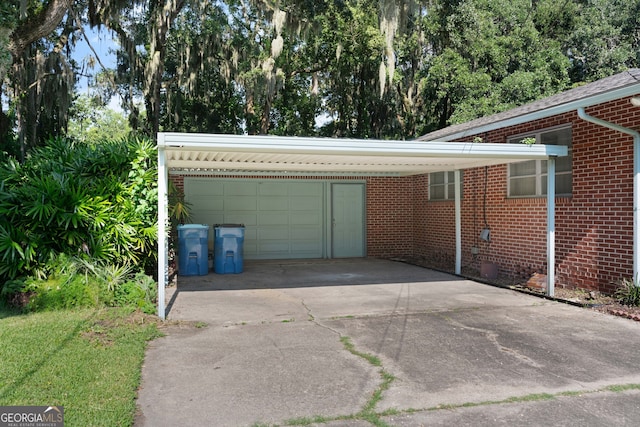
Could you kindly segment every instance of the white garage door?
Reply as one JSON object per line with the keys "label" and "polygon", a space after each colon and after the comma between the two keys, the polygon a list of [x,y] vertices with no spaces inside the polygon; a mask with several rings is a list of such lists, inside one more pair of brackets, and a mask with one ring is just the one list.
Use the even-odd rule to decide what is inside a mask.
{"label": "white garage door", "polygon": [[[244,258],[249,259],[323,258],[325,183],[318,181],[248,180],[232,180],[186,177],[185,182],[185,199],[191,206],[193,223],[216,224],[245,224]],[[210,246],[213,238],[211,228],[210,233]]]}

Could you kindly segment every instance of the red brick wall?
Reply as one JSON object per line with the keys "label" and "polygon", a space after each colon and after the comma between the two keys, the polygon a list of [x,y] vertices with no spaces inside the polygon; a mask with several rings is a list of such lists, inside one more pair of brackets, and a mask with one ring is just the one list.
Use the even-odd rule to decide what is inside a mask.
{"label": "red brick wall", "polygon": [[413,178],[409,177],[398,178],[384,177],[372,177],[367,179],[367,252],[369,256],[386,258],[411,256],[413,252],[414,217],[413,188]]}
{"label": "red brick wall", "polygon": [[[631,136],[589,123],[580,119],[575,112],[565,114],[479,135],[487,142],[505,143],[509,136],[571,123],[573,139],[573,193],[571,197],[556,199],[556,286],[577,287],[612,292],[618,280],[632,276],[633,195],[633,140]],[[546,272],[546,198],[511,199],[507,197],[507,166],[488,167],[487,221],[491,229],[491,243],[487,244],[477,240],[483,225],[484,168],[465,170],[462,207],[463,237],[463,265],[477,266],[480,259],[487,259],[497,262],[503,275],[525,278],[535,271]],[[454,250],[453,237],[453,202],[428,202],[425,215],[416,215],[416,230],[426,230],[427,236],[423,242],[416,245],[418,254],[450,253]],[[640,108],[632,106],[627,98],[586,109],[588,114],[636,130],[640,128]],[[423,194],[416,198],[416,210],[425,203]],[[475,258],[471,253],[471,246],[478,246],[481,254]]]}
{"label": "red brick wall", "polygon": [[184,176],[182,175],[171,175],[170,174],[169,179],[175,186],[180,192],[184,192]]}
{"label": "red brick wall", "polygon": [[[445,247],[446,243],[441,241],[438,245],[433,245],[429,238],[429,234],[434,230],[428,230],[433,227],[434,221],[429,221],[428,190],[428,175],[418,175],[413,178],[413,198],[414,202],[413,213],[414,220],[413,227],[413,247],[414,245],[413,256],[426,257],[432,254],[432,249]],[[450,208],[454,209],[452,203]],[[437,235],[441,235],[439,232]]]}

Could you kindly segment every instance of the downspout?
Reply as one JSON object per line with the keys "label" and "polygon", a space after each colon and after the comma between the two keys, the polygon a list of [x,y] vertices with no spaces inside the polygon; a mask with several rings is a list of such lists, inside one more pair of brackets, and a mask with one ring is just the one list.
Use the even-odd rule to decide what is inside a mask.
{"label": "downspout", "polygon": [[578,116],[584,120],[607,128],[621,132],[632,136],[634,141],[633,152],[633,279],[636,284],[639,285],[637,281],[639,277],[638,275],[640,264],[640,218],[639,214],[640,202],[640,133],[636,131],[586,114],[585,109],[582,107],[577,109]]}

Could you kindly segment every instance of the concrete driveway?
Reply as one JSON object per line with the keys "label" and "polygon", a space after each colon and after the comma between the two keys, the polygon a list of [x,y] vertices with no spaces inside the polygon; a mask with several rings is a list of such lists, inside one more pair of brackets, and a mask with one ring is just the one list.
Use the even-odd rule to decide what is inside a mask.
{"label": "concrete driveway", "polygon": [[317,261],[246,262],[244,274],[180,278],[174,294],[169,293],[169,320],[205,322],[206,326],[183,323],[168,328],[166,336],[150,343],[143,368],[136,426],[261,426],[284,425],[342,426],[523,425],[638,425],[640,421],[640,323],[469,281],[457,277],[397,262],[369,259]]}

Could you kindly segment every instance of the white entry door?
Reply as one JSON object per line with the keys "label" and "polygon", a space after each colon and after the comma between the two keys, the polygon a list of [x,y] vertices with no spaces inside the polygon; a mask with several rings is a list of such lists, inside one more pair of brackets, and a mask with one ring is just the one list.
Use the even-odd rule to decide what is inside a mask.
{"label": "white entry door", "polygon": [[365,256],[365,184],[339,184],[335,183],[331,185],[332,203],[331,221],[332,225],[332,258],[361,257]]}

